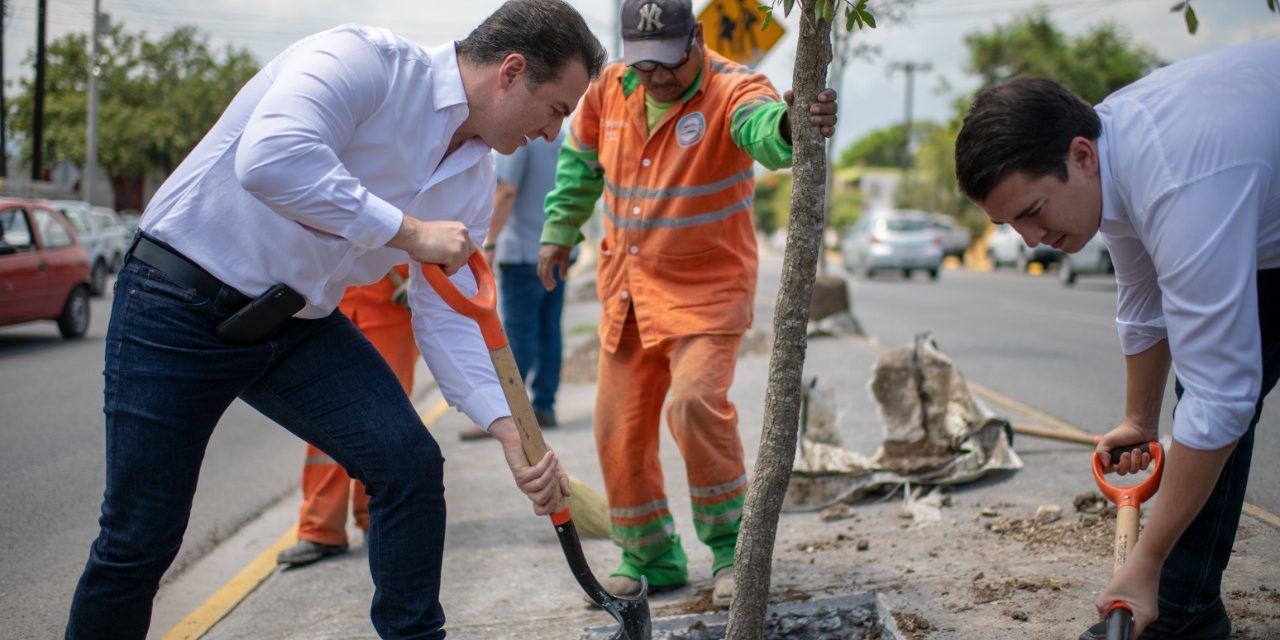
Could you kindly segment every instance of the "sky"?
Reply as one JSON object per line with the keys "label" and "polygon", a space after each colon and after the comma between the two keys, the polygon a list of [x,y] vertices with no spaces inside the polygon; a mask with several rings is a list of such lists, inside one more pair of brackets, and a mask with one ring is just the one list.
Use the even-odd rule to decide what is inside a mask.
{"label": "sky", "polygon": [[[1174,0],[1049,0],[1037,3],[1024,0],[918,0],[908,18],[855,36],[881,51],[876,59],[855,61],[839,85],[841,102],[837,144],[843,147],[870,131],[903,121],[905,85],[903,74],[888,72],[891,62],[930,63],[933,71],[917,76],[913,114],[914,120],[948,118],[954,99],[975,89],[977,80],[963,70],[968,55],[962,39],[969,32],[986,30],[1036,6],[1047,6],[1055,25],[1069,34],[1079,34],[1102,22],[1113,21],[1170,62],[1239,43],[1280,36],[1280,17],[1268,11],[1264,0],[1193,0],[1201,25],[1196,35],[1188,34],[1181,16],[1168,11]],[[216,46],[231,45],[248,49],[262,64],[303,36],[349,21],[386,27],[427,46],[461,38],[500,4],[499,0],[101,0],[100,9],[131,31],[145,31],[157,37],[180,25],[194,25],[209,35]],[[4,71],[6,81],[34,75],[33,67],[22,62],[34,49],[37,0],[1,0],[6,7],[4,30]],[[87,32],[91,26],[92,0],[48,0],[47,41],[72,31]],[[781,20],[788,33],[758,65],[780,91],[790,87],[798,24],[796,15]],[[616,52],[615,0],[571,0],[612,53]],[[712,0],[694,0],[695,11]]]}

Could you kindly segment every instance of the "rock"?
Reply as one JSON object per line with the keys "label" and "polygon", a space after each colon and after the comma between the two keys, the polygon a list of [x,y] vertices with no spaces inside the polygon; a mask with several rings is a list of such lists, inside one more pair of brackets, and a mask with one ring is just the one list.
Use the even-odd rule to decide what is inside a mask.
{"label": "rock", "polygon": [[831,522],[846,519],[854,516],[854,510],[848,505],[844,503],[838,503],[822,510],[819,514],[819,519],[824,522]]}
{"label": "rock", "polygon": [[1060,519],[1062,514],[1062,510],[1060,506],[1053,504],[1046,504],[1038,507],[1034,517],[1035,521],[1042,524],[1052,523]]}

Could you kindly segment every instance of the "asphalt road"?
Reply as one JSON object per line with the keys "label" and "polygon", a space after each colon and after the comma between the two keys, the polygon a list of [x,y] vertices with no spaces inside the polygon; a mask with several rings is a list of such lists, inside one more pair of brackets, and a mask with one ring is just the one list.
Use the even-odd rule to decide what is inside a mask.
{"label": "asphalt road", "polygon": [[[104,479],[102,393],[103,348],[110,305],[108,297],[93,300],[91,330],[83,340],[62,341],[53,322],[28,324],[0,329],[0,488],[0,620],[4,620],[0,638],[61,638],[72,594],[97,528]],[[299,440],[239,402],[227,412],[210,442],[185,542],[171,573],[193,562],[262,510],[297,488],[303,453]]]}
{"label": "asphalt road", "polygon": [[[0,487],[0,618],[6,622],[0,637],[41,638],[60,636],[72,592],[94,536],[103,480],[102,355],[109,300],[94,300],[92,329],[83,341],[62,341],[51,322],[0,329]],[[871,281],[852,280],[855,313],[867,332],[886,345],[908,344],[916,333],[929,330],[970,380],[1089,431],[1101,432],[1118,420],[1123,402],[1123,363],[1112,322],[1115,288],[1106,279],[1084,279],[1073,289],[1064,289],[1051,277],[1034,278],[1009,272],[987,273],[945,271],[939,282],[888,276]],[[210,442],[188,534],[173,572],[189,565],[267,507],[296,489],[302,453],[298,440],[239,403],[229,411]],[[1280,401],[1273,401],[1260,426],[1249,500],[1273,513],[1280,512],[1280,470],[1264,462],[1280,451]],[[756,327],[768,327],[778,284],[779,260],[763,260]]]}

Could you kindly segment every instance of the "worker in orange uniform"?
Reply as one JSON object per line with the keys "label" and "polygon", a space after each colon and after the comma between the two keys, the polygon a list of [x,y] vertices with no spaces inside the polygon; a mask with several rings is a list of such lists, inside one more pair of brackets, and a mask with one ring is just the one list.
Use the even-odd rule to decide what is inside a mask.
{"label": "worker in orange uniform", "polygon": [[[554,286],[553,274],[567,269],[571,247],[584,238],[578,229],[590,216],[597,198],[604,194],[605,230],[598,257],[597,291],[602,304],[601,348],[594,428],[610,506],[611,536],[622,549],[621,563],[603,583],[617,595],[638,594],[642,575],[655,593],[687,583],[687,560],[668,508],[658,454],[660,413],[668,395],[667,422],[685,460],[696,536],[712,550],[713,599],[718,605],[730,602],[734,593],[733,560],[747,484],[736,409],[728,397],[741,337],[752,322],[757,273],[757,247],[751,212],[754,193],[753,161],[773,170],[790,165],[792,157],[787,106],[765,77],[708,49],[689,0],[624,0],[621,11],[623,60],[606,68],[585,95],[559,159],[556,188],[547,196],[538,275],[548,290]],[[824,90],[814,99],[809,121],[830,137],[836,120],[835,91]]]}
{"label": "worker in orange uniform", "polygon": [[[318,448],[307,444],[302,476],[303,498],[299,514],[298,539],[296,544],[278,554],[276,563],[292,567],[303,566],[346,551],[348,547],[346,525],[348,500],[358,528],[367,533],[369,526],[368,496],[362,483],[352,480],[343,467]],[[368,285],[347,288],[339,307],[385,359],[406,394],[411,394],[414,382],[414,368],[419,355],[406,302],[407,267],[398,266],[379,282]]]}

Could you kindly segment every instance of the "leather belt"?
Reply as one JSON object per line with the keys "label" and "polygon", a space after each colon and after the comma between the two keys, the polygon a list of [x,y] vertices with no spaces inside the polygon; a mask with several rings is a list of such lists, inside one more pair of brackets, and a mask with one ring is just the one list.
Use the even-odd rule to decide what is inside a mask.
{"label": "leather belt", "polygon": [[248,296],[225,284],[179,253],[140,233],[130,253],[136,259],[164,273],[169,279],[178,284],[195,290],[207,298],[216,299],[223,290],[227,292],[221,303],[223,307],[237,308],[242,307],[252,301],[254,297]]}

